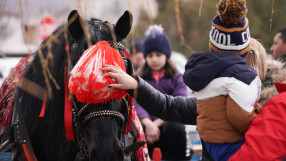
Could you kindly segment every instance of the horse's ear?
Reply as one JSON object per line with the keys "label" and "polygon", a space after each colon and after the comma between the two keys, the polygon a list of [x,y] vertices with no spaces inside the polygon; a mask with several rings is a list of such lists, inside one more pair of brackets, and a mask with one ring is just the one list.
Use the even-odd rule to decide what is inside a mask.
{"label": "horse's ear", "polygon": [[127,10],[124,13],[119,19],[116,24],[114,29],[115,31],[116,36],[118,41],[120,41],[125,38],[126,38],[130,31],[132,26],[133,21],[133,17],[131,12]]}
{"label": "horse's ear", "polygon": [[79,40],[83,34],[83,30],[82,25],[83,25],[83,21],[80,15],[79,15],[77,10],[72,10],[74,11],[71,11],[68,17],[68,25],[69,23],[68,29],[72,37],[76,39],[77,40]]}

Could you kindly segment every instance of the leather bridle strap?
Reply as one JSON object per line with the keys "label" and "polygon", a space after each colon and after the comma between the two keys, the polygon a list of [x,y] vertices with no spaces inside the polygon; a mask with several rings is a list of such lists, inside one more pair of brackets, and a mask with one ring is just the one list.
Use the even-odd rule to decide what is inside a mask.
{"label": "leather bridle strap", "polygon": [[101,26],[100,21],[96,21],[92,22],[94,23],[94,28],[97,41],[98,42],[102,40],[101,33],[100,29],[101,31]]}

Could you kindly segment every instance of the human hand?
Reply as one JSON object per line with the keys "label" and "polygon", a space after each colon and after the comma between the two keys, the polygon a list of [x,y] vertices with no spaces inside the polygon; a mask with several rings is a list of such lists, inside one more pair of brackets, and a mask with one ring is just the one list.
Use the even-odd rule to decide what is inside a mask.
{"label": "human hand", "polygon": [[165,123],[165,121],[159,118],[158,118],[152,122],[159,128]]}
{"label": "human hand", "polygon": [[145,128],[145,132],[146,140],[148,144],[152,144],[157,141],[159,140],[160,133],[160,129],[150,120],[148,120],[144,118],[142,121],[143,121],[142,123],[144,124]]}
{"label": "human hand", "polygon": [[125,72],[120,68],[116,66],[110,65],[104,65],[102,69],[101,67],[101,70],[108,71],[110,71],[102,75],[104,76],[108,76],[114,78],[116,80],[117,84],[110,84],[109,87],[122,89],[127,90],[132,89],[134,90],[138,88],[138,84],[137,80],[136,80]]}

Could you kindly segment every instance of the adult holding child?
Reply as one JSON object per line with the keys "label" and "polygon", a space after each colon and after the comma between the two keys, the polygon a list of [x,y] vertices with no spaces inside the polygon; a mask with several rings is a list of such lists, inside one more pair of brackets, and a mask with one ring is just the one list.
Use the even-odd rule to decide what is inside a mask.
{"label": "adult holding child", "polygon": [[[159,117],[164,120],[192,124],[197,124],[200,137],[203,141],[204,148],[210,155],[209,159],[221,161],[227,160],[240,149],[241,145],[245,146],[245,133],[260,109],[260,107],[257,102],[260,94],[261,86],[261,81],[254,69],[248,66],[243,58],[250,52],[250,37],[247,18],[245,17],[247,10],[245,1],[241,0],[221,0],[218,5],[218,9],[219,15],[214,18],[212,28],[210,34],[210,44],[211,52],[197,52],[192,54],[186,65],[186,71],[183,76],[184,82],[194,91],[197,98],[175,97],[163,94],[155,90],[147,84],[139,77],[132,78],[117,68],[112,66],[107,66],[102,69],[111,71],[104,76],[110,76],[116,79],[118,84],[111,85],[111,87],[125,89],[132,89],[135,91],[129,91],[130,95],[134,92],[134,96],[141,106],[154,115]],[[274,137],[280,137],[280,132],[277,132]],[[274,127],[281,123],[273,122]],[[284,143],[283,141],[275,140],[278,143]],[[256,127],[261,130],[264,126]]]}

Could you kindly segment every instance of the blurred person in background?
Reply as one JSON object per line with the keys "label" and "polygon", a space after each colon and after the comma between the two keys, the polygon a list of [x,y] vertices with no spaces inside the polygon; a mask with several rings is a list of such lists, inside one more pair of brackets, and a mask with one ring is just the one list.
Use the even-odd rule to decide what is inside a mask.
{"label": "blurred person in background", "polygon": [[145,61],[142,50],[143,40],[144,39],[139,38],[135,38],[135,39],[130,41],[129,47],[129,51],[132,63],[133,63],[134,70],[136,71],[139,67],[143,66],[143,65]]}
{"label": "blurred person in background", "polygon": [[286,27],[282,28],[281,28],[274,37],[273,41],[273,45],[271,46],[270,51],[271,52],[273,57],[275,60],[279,60],[284,63],[284,67],[286,67]]}
{"label": "blurred person in background", "polygon": [[[146,32],[146,36],[143,43],[143,54],[145,59],[145,63],[142,67],[138,69],[137,74],[143,78],[147,82],[155,88],[161,92],[169,95],[176,96],[187,96],[187,87],[183,82],[182,75],[170,59],[172,51],[171,45],[169,39],[165,33],[163,33],[163,28],[158,25],[150,26]],[[191,158],[186,157],[187,143],[185,127],[183,124],[165,121],[150,114],[143,108],[139,104],[135,104],[136,111],[139,117],[144,128],[149,152],[151,157],[153,152],[154,148],[159,147],[162,153],[162,160],[187,160]]]}
{"label": "blurred person in background", "polygon": [[261,43],[255,39],[251,38],[251,49],[249,53],[245,58],[247,64],[254,68],[258,74],[262,82],[262,89],[261,94],[259,99],[259,103],[262,107],[269,99],[278,94],[278,92],[275,86],[275,82],[277,82],[286,83],[286,68],[283,67],[284,65],[285,64],[278,60],[274,60],[274,59],[270,57],[267,57],[267,54],[265,49]]}

